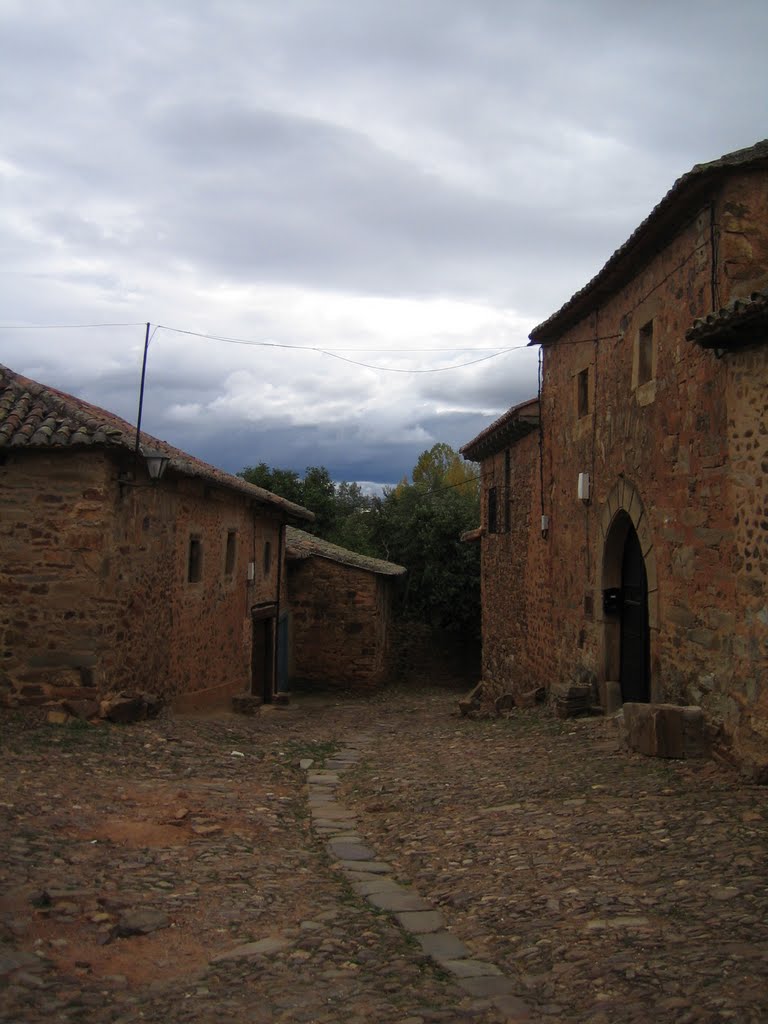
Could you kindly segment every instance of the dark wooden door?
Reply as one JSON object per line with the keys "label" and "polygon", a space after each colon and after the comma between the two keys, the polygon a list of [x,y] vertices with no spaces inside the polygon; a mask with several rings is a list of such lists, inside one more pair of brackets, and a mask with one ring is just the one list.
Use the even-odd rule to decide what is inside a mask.
{"label": "dark wooden door", "polygon": [[273,698],[274,660],[274,627],[275,619],[271,618],[254,618],[252,625],[253,632],[252,641],[252,682],[251,691],[253,695],[262,697],[264,703],[270,703]]}
{"label": "dark wooden door", "polygon": [[632,527],[626,539],[622,563],[622,594],[620,680],[623,702],[648,702],[650,698],[649,677],[649,639],[647,577],[641,548],[636,532]]}

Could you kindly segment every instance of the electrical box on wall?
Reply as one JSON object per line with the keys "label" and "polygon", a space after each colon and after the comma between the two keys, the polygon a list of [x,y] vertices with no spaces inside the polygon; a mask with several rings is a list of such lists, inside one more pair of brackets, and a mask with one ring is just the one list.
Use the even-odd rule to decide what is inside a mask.
{"label": "electrical box on wall", "polygon": [[590,499],[590,477],[588,473],[583,472],[578,474],[577,493],[579,500],[587,503]]}

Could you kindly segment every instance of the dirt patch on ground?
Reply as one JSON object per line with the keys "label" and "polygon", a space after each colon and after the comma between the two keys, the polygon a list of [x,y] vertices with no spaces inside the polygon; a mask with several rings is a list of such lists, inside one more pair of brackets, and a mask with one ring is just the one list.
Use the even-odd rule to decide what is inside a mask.
{"label": "dirt patch on ground", "polygon": [[183,827],[169,824],[158,824],[150,821],[119,819],[107,819],[96,828],[85,830],[83,834],[87,842],[105,841],[133,847],[170,847],[184,844],[189,841],[190,836]]}
{"label": "dirt patch on ground", "polygon": [[191,922],[179,921],[177,925],[149,935],[139,935],[122,939],[118,938],[106,945],[100,944],[100,939],[94,936],[94,929],[80,922],[66,923],[38,920],[30,936],[33,948],[45,948],[47,954],[65,976],[84,978],[90,976],[109,979],[119,984],[123,981],[130,986],[146,986],[155,981],[194,976],[206,965],[209,955],[207,947],[195,938]]}

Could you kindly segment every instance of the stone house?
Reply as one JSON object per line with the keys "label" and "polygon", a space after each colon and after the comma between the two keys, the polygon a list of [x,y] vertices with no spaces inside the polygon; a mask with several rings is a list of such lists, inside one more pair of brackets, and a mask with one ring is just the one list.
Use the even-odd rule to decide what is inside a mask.
{"label": "stone house", "polygon": [[391,678],[393,666],[392,611],[393,583],[407,571],[402,566],[356,553],[289,526],[286,539],[289,630],[288,676],[291,685],[304,688],[308,686],[335,686],[367,690],[381,685]]}
{"label": "stone house", "polygon": [[[286,521],[312,521],[313,513],[202,462],[144,432],[137,450],[135,427],[111,413],[0,367],[0,701],[42,703],[68,698],[94,699],[110,691],[153,691],[182,708],[221,703],[236,694],[252,694],[269,702],[276,688],[276,626],[284,600],[284,550]],[[150,478],[155,454],[169,460],[161,479]]]}
{"label": "stone house", "polygon": [[765,762],[768,740],[768,140],[694,168],[680,179],[593,279],[529,335],[540,348],[540,393],[537,400],[515,407],[461,449],[467,457],[481,462],[484,494],[482,536],[484,679],[498,689],[552,688],[573,682],[592,683],[594,699],[610,710],[624,701],[699,704],[735,758],[743,763]]}

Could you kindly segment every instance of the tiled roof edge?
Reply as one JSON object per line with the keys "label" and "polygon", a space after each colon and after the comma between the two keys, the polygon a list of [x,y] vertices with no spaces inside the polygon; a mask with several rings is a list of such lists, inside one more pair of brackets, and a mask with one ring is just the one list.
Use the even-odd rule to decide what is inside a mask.
{"label": "tiled roof edge", "polygon": [[402,575],[408,570],[400,565],[361,554],[331,543],[294,527],[288,527],[286,533],[286,541],[287,555],[289,559],[296,560],[318,557],[359,568],[381,575],[398,576]]}
{"label": "tiled roof edge", "polygon": [[473,461],[477,461],[475,455],[480,455],[482,451],[488,454],[505,446],[507,440],[517,441],[538,427],[539,420],[539,403],[537,398],[532,398],[509,409],[458,450],[461,454]]}
{"label": "tiled roof edge", "polygon": [[686,340],[697,343],[705,347],[728,347],[729,340],[738,342],[740,336],[747,335],[747,340],[751,340],[751,329],[765,336],[763,340],[768,341],[768,289],[753,292],[747,297],[735,298],[725,307],[712,312],[705,317],[696,319],[693,324],[686,332]]}
{"label": "tiled roof edge", "polygon": [[558,310],[529,333],[531,344],[543,344],[556,340],[556,336],[576,323],[589,312],[590,301],[612,275],[620,276],[623,263],[630,265],[635,256],[634,252],[655,235],[675,230],[679,225],[674,212],[687,196],[696,197],[711,181],[723,176],[733,170],[768,163],[768,138],[752,146],[726,154],[713,161],[697,164],[675,181],[672,187],[623,244],[615,251],[602,268],[584,287],[579,290]]}
{"label": "tiled roof edge", "polygon": [[[0,448],[71,449],[82,447],[100,447],[133,451],[136,443],[136,428],[117,415],[74,396],[25,377],[0,364],[0,402],[4,391],[11,387],[16,393],[16,405],[29,394],[31,407],[38,403],[43,421],[31,436],[20,436],[11,421],[10,431],[2,431],[8,419],[0,423]],[[154,449],[169,457],[169,469],[186,476],[199,478],[213,485],[236,491],[258,503],[276,508],[289,517],[311,523],[316,518],[311,511],[196,458],[160,439],[141,430],[141,447]],[[65,429],[53,430],[54,413],[61,413],[61,419],[71,419],[76,428],[67,434]]]}

